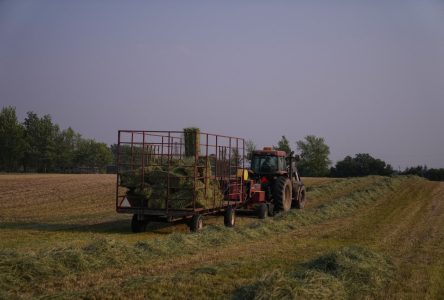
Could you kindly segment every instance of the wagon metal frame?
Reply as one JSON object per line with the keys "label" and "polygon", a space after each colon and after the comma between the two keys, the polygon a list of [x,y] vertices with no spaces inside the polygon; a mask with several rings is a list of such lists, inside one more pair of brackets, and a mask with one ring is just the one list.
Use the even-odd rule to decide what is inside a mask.
{"label": "wagon metal frame", "polygon": [[[196,149],[193,156],[187,155],[188,161],[195,159],[193,165],[186,165],[185,167],[194,168],[192,176],[187,176],[193,183],[192,207],[180,208],[172,208],[171,195],[173,190],[177,190],[178,186],[172,186],[172,179],[170,173],[173,161],[185,158],[185,146],[184,131],[157,131],[135,130],[119,130],[117,153],[116,212],[132,214],[140,220],[159,220],[171,222],[181,219],[189,219],[196,215],[204,215],[220,213],[230,209],[234,209],[242,204],[245,196],[245,186],[243,176],[238,176],[238,170],[244,170],[245,144],[244,139],[235,137],[215,134],[194,132],[194,141],[196,141]],[[121,176],[126,172],[134,172],[139,169],[140,175],[140,187],[143,188],[145,184],[145,174],[147,167],[157,167],[166,169],[167,178],[165,203],[163,208],[158,208],[148,205],[149,198],[139,203],[130,203],[127,194],[127,188],[121,186]],[[196,206],[196,183],[200,180],[216,180],[223,188],[224,199],[217,201],[213,191],[213,206],[204,208]],[[205,184],[204,196],[208,194],[207,188]],[[199,176],[199,169],[203,172],[204,176]],[[208,169],[211,165],[211,174]],[[206,162],[200,165],[202,161]]]}

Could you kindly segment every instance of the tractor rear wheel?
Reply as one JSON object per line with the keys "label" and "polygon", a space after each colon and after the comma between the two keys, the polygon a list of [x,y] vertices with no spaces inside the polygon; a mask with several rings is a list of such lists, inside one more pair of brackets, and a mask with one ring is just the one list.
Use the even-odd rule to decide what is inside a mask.
{"label": "tractor rear wheel", "polygon": [[276,180],[273,187],[273,196],[275,208],[276,211],[286,211],[290,210],[291,206],[292,198],[292,185],[291,180],[285,177],[280,177],[276,179]]}
{"label": "tractor rear wheel", "polygon": [[190,229],[192,232],[196,232],[202,230],[203,228],[203,216],[198,214],[193,216],[189,224]]}
{"label": "tractor rear wheel", "polygon": [[264,203],[263,203],[259,205],[257,211],[259,220],[260,219],[265,219],[268,215],[268,206]]}
{"label": "tractor rear wheel", "polygon": [[225,210],[224,217],[224,225],[227,227],[234,227],[235,223],[235,210],[234,208],[230,206]]}
{"label": "tractor rear wheel", "polygon": [[133,233],[137,233],[144,232],[146,231],[146,227],[148,222],[144,220],[139,220],[139,216],[136,214],[134,214],[131,221],[131,229]]}

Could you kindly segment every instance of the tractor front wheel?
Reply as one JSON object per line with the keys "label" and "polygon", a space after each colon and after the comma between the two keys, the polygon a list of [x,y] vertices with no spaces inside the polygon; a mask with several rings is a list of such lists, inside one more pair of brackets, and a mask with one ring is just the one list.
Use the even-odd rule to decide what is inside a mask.
{"label": "tractor front wheel", "polygon": [[275,208],[276,211],[286,211],[290,210],[292,201],[292,185],[291,180],[285,177],[280,177],[276,179],[276,180],[273,187],[273,196]]}
{"label": "tractor front wheel", "polygon": [[301,189],[300,193],[299,194],[299,198],[298,196],[295,202],[295,208],[299,209],[303,209],[305,205],[306,201],[306,193],[304,185]]}

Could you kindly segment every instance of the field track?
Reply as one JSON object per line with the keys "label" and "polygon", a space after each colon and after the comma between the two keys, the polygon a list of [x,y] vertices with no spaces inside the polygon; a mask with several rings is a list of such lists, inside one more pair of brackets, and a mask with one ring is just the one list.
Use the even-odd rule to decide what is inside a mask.
{"label": "field track", "polygon": [[[184,223],[172,226],[151,225],[148,233],[134,234],[129,233],[129,216],[116,214],[114,210],[115,175],[0,175],[0,298],[44,297],[85,298],[117,298],[122,297],[145,298],[246,298],[293,297],[297,295],[303,298],[419,298],[440,299],[444,298],[444,184],[413,177],[392,178],[374,177],[347,179],[306,178],[309,205],[302,211],[294,211],[263,222],[251,217],[238,217],[236,229],[223,228],[221,218],[209,218],[206,229],[200,234],[189,234]],[[326,258],[339,257],[336,262],[341,266],[348,266],[348,274],[313,268],[314,263]],[[342,262],[341,254],[351,252],[363,256],[369,261]]]}

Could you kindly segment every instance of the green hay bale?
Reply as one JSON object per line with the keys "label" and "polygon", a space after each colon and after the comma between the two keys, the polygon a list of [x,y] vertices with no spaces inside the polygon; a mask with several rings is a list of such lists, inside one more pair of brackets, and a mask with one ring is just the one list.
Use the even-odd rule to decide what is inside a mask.
{"label": "green hay bale", "polygon": [[201,155],[200,154],[200,128],[190,127],[188,128],[184,128],[183,132],[184,136],[185,154],[186,157],[197,156]]}
{"label": "green hay bale", "polygon": [[[142,168],[121,174],[121,185],[129,189],[127,196],[132,206],[146,207],[153,209],[164,209],[167,197],[169,200],[169,207],[173,209],[178,209],[193,208],[193,196],[195,196],[195,208],[210,208],[221,205],[224,197],[220,189],[218,181],[212,178],[212,171],[211,162],[205,158],[199,158],[196,163],[196,158],[185,158],[171,161],[169,166],[157,167],[145,167],[142,182]],[[199,178],[193,181],[195,175]]]}
{"label": "green hay bale", "polygon": [[172,187],[184,187],[187,185],[188,181],[187,177],[176,174],[174,171],[167,172],[169,171],[163,171],[157,170],[155,171],[149,172],[145,177],[145,183],[146,183],[154,187],[165,188],[169,187],[168,186],[168,177],[169,179],[169,186]]}
{"label": "green hay bale", "polygon": [[128,172],[121,172],[120,175],[120,185],[126,187],[131,190],[132,189],[134,189],[138,187],[140,183],[140,178],[138,178],[135,172],[131,171],[126,171]]}

